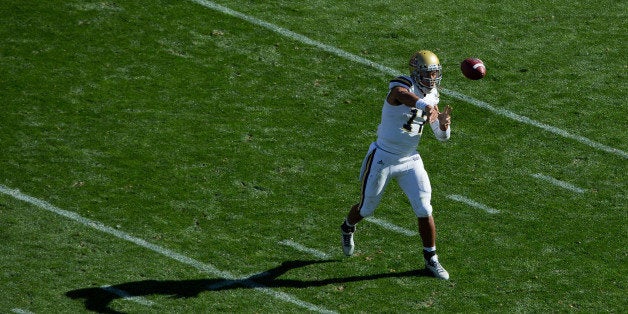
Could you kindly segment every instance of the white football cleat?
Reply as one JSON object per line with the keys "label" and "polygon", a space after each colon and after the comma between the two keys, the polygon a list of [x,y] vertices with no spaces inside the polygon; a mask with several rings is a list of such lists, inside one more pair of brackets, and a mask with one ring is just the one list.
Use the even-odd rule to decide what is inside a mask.
{"label": "white football cleat", "polygon": [[435,277],[440,279],[447,280],[449,279],[449,275],[447,271],[443,268],[441,264],[439,263],[437,255],[435,255],[430,258],[430,260],[425,260],[425,263],[426,269],[430,271]]}
{"label": "white football cleat", "polygon": [[342,243],[344,254],[347,256],[351,256],[354,252],[354,242],[353,235],[355,231],[355,226],[351,227],[347,226],[344,222],[342,226],[341,224]]}

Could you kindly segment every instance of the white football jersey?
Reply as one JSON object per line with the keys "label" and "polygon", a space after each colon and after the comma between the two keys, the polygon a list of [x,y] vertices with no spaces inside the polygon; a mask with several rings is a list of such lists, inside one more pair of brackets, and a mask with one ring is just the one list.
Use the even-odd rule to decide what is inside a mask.
{"label": "white football jersey", "polygon": [[[397,155],[406,156],[415,154],[425,125],[428,124],[427,117],[422,110],[404,105],[400,105],[394,106],[388,103],[386,98],[382,110],[381,121],[377,133],[377,146],[383,150]],[[401,76],[390,81],[389,90],[397,86],[406,88],[418,96],[423,99],[431,99],[430,105],[437,105],[439,100],[438,90],[434,88],[430,90],[426,93],[415,84],[409,76]],[[441,134],[437,134],[435,128],[439,130],[437,121],[431,124],[436,136],[441,140]]]}

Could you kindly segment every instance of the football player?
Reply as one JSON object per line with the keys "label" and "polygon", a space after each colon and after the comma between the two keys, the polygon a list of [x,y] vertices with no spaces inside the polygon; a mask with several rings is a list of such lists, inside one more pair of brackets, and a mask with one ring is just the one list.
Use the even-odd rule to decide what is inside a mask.
{"label": "football player", "polygon": [[409,61],[410,75],[397,77],[389,82],[389,91],[384,102],[376,141],[371,144],[362,164],[360,179],[362,184],[360,202],[352,206],[341,228],[343,251],[348,257],[354,253],[354,234],[357,224],[365,217],[371,216],[380,202],[384,191],[391,179],[395,179],[409,199],[414,212],[418,218],[418,227],[423,246],[423,254],[426,268],[436,277],[447,280],[450,276],[440,263],[436,254],[436,232],[431,203],[431,187],[429,178],[417,149],[424,128],[428,123],[438,141],[446,141],[450,138],[451,108],[447,105],[441,113],[438,108],[439,98],[438,88],[442,78],[442,67],[437,56],[432,51],[423,50],[415,52]]}

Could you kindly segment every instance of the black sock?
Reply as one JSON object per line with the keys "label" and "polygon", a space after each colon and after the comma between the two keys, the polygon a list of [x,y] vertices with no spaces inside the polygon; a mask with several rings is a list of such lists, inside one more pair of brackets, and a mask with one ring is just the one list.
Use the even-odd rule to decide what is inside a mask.
{"label": "black sock", "polygon": [[436,251],[433,251],[429,252],[425,250],[423,250],[423,254],[425,259],[428,260],[430,260],[435,254],[436,256]]}
{"label": "black sock", "polygon": [[345,220],[341,226],[342,230],[346,233],[350,233],[355,232],[355,225],[353,226],[349,226],[348,222],[345,218]]}

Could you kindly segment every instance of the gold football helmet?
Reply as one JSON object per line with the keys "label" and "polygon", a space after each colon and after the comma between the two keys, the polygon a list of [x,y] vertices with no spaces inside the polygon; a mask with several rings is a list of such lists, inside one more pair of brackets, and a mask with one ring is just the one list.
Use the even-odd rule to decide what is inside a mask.
{"label": "gold football helmet", "polygon": [[442,78],[442,67],[437,56],[432,52],[428,50],[421,50],[414,53],[410,60],[409,64],[410,72],[412,79],[423,87],[431,89],[439,86]]}

